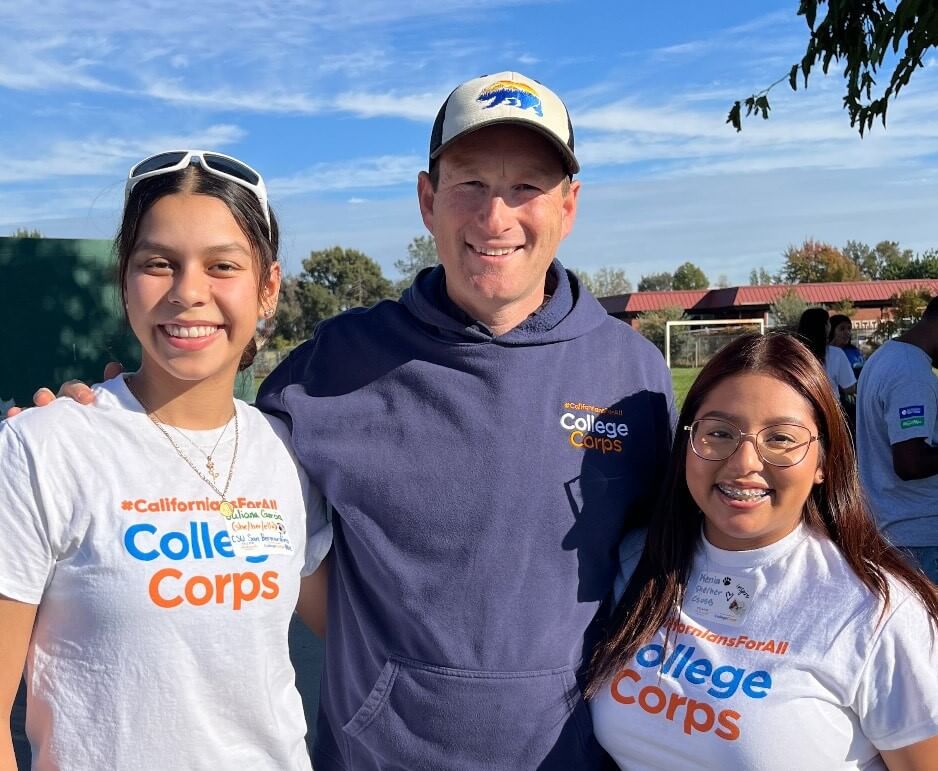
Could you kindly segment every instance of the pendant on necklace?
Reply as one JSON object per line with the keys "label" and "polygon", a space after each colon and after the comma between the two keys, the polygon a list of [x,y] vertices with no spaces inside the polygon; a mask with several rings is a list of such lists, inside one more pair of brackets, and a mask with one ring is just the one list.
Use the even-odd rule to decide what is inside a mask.
{"label": "pendant on necklace", "polygon": [[209,476],[213,479],[213,481],[218,479],[219,474],[215,471],[215,467],[213,459],[210,454],[207,458],[206,467],[208,471]]}
{"label": "pendant on necklace", "polygon": [[230,519],[234,514],[236,509],[232,503],[227,500],[223,498],[219,505],[219,511],[226,519]]}

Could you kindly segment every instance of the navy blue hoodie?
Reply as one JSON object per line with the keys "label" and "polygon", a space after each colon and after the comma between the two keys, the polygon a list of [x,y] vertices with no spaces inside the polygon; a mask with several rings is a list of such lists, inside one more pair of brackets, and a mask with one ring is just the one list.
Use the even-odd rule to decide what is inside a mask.
{"label": "navy blue hoodie", "polygon": [[617,547],[625,529],[641,523],[657,491],[671,438],[673,404],[669,376],[657,348],[607,313],[556,261],[550,271],[557,286],[547,304],[516,328],[498,338],[462,314],[446,297],[443,268],[424,270],[400,300],[330,318],[264,382],[257,405],[288,419],[299,460],[336,510],[326,653],[314,764],[317,771],[533,769],[590,769],[604,763],[577,683],[595,634],[593,620],[611,588],[617,567]]}

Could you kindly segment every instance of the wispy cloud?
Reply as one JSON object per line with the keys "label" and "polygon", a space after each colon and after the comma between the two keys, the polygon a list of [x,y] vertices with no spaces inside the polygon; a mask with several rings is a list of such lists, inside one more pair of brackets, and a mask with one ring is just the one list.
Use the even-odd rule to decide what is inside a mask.
{"label": "wispy cloud", "polygon": [[353,160],[337,163],[322,163],[294,175],[267,180],[273,197],[284,197],[302,194],[344,190],[390,187],[409,182],[414,184],[418,172],[425,164],[425,159],[419,156],[385,156]]}
{"label": "wispy cloud", "polygon": [[[430,50],[439,36],[426,34],[408,39],[400,50],[394,50],[394,37],[386,33],[402,23],[432,30],[445,17],[473,16],[519,5],[546,4],[553,0],[416,0],[404,3],[381,0],[267,0],[261,8],[255,0],[205,0],[195,5],[163,0],[146,3],[106,3],[89,0],[46,0],[40,4],[7,3],[0,6],[0,50],[5,51],[0,69],[0,86],[25,90],[46,90],[66,87],[91,90],[132,89],[137,80],[162,64],[180,71],[198,62],[207,92],[225,92],[224,85],[234,74],[258,93],[280,86],[285,93],[311,93],[310,85],[339,73],[344,78],[372,77],[413,56],[415,43]],[[311,109],[301,99],[296,106],[283,96],[272,99],[272,111]],[[153,96],[179,101],[194,88],[176,89],[155,89]],[[221,101],[205,98],[188,102],[206,108],[225,108]],[[387,50],[368,36],[379,27],[385,30]],[[245,99],[248,109],[257,109],[258,100]],[[304,66],[312,58],[319,60],[318,66]]]}
{"label": "wispy cloud", "polygon": [[184,85],[179,80],[156,80],[145,85],[143,93],[150,97],[171,103],[208,109],[216,111],[241,111],[271,113],[314,114],[322,109],[322,103],[303,94],[292,94],[281,91],[258,91],[250,92],[232,88],[221,88],[206,90]]}
{"label": "wispy cloud", "polygon": [[784,51],[791,51],[794,45],[805,43],[805,37],[795,38],[790,33],[797,25],[796,17],[789,11],[779,11],[762,15],[742,23],[725,28],[704,38],[693,38],[653,49],[651,53],[658,60],[698,58],[713,51],[740,50],[749,50],[758,51],[762,60]]}
{"label": "wispy cloud", "polygon": [[448,91],[443,90],[435,93],[424,92],[416,94],[349,92],[337,95],[333,105],[336,109],[346,111],[365,118],[386,117],[393,117],[422,122],[432,121]]}
{"label": "wispy cloud", "polygon": [[86,137],[79,140],[56,141],[32,157],[24,158],[0,153],[0,183],[14,183],[33,182],[64,177],[112,177],[125,174],[130,164],[150,153],[169,148],[204,147],[221,148],[236,142],[244,136],[244,132],[236,126],[223,124],[209,127],[202,131],[185,134],[180,133],[155,134],[131,139],[114,137]]}
{"label": "wispy cloud", "polygon": [[809,89],[792,93],[785,85],[772,94],[774,110],[770,121],[751,118],[739,135],[726,125],[725,117],[729,102],[724,91],[712,91],[706,96],[694,90],[670,94],[665,102],[650,95],[609,102],[600,87],[580,100],[600,105],[574,111],[574,124],[578,134],[578,154],[586,172],[608,166],[631,166],[630,176],[658,176],[757,173],[780,169],[874,169],[908,164],[933,155],[938,132],[938,105],[931,96],[938,81],[938,71],[921,72],[914,91],[893,101],[887,130],[875,125],[862,141],[841,107],[840,92],[844,85],[836,73],[825,79],[819,72]]}
{"label": "wispy cloud", "polygon": [[319,72],[329,75],[336,73],[341,73],[349,77],[372,76],[377,72],[391,68],[394,63],[390,53],[382,49],[373,47],[362,50],[344,51],[332,53],[325,52],[318,64]]}
{"label": "wispy cloud", "polygon": [[[0,148],[0,221],[26,225],[33,222],[61,235],[107,235],[119,212],[121,179],[131,162],[167,146],[210,146],[244,156],[265,173],[294,254],[328,243],[350,243],[392,263],[421,226],[412,191],[436,109],[459,79],[516,65],[555,88],[571,107],[586,184],[576,231],[561,252],[571,260],[631,261],[631,265],[665,270],[697,254],[724,269],[774,253],[809,232],[834,240],[879,205],[894,229],[881,235],[901,239],[926,227],[902,211],[904,201],[924,219],[919,201],[938,196],[934,146],[938,146],[937,56],[891,106],[889,124],[861,141],[841,108],[842,77],[812,77],[810,88],[793,94],[784,82],[772,92],[772,120],[750,120],[739,136],[723,123],[731,102],[775,81],[803,52],[807,31],[791,3],[713,4],[701,29],[695,26],[699,5],[642,6],[639,24],[618,23],[622,9],[611,0],[588,4],[567,0],[223,0],[102,3],[98,0],[44,0],[38,3],[0,2],[0,111],[4,116],[4,140]],[[824,232],[824,222],[840,223],[833,236]],[[557,30],[568,35],[558,50]]]}
{"label": "wispy cloud", "polygon": [[90,72],[98,63],[87,55],[83,45],[78,45],[61,35],[53,35],[39,39],[29,38],[17,38],[0,33],[0,44],[4,53],[0,63],[0,87],[19,91],[70,88],[100,92],[121,90],[115,85],[108,83]]}

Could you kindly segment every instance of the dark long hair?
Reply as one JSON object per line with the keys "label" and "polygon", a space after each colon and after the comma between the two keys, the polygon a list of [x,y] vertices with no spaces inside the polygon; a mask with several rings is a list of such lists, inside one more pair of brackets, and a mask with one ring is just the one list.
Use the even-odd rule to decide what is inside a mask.
{"label": "dark long hair", "polygon": [[[191,164],[187,168],[141,180],[133,189],[124,207],[121,224],[115,239],[119,285],[122,302],[126,308],[126,280],[131,256],[143,217],[156,202],[165,196],[183,192],[213,196],[224,202],[251,245],[258,279],[258,298],[261,299],[262,288],[269,279],[273,264],[278,260],[279,244],[279,227],[273,212],[268,208],[270,223],[269,231],[260,202],[254,194],[241,185],[206,172],[197,164]],[[249,367],[258,351],[256,341],[252,338],[243,352],[238,366],[239,371]],[[262,331],[263,335],[269,334],[273,327],[273,320],[265,320]]]}
{"label": "dark long hair", "polygon": [[836,333],[836,329],[843,323],[846,323],[852,327],[852,322],[848,316],[841,314],[835,314],[829,318],[830,326],[830,331],[828,335],[828,343],[833,344],[832,342]]}
{"label": "dark long hair", "polygon": [[829,322],[829,314],[825,308],[816,307],[806,309],[800,316],[797,333],[822,364],[826,362],[828,339],[827,326]]}
{"label": "dark long hair", "polygon": [[[814,486],[803,508],[803,520],[815,532],[832,540],[861,582],[888,607],[889,599],[888,575],[901,580],[923,601],[938,632],[938,594],[928,578],[910,566],[902,554],[880,534],[863,500],[850,433],[824,373],[815,356],[800,341],[787,334],[750,334],[739,337],[720,350],[702,370],[687,395],[679,420],[679,428],[692,422],[706,397],[725,379],[748,372],[769,375],[794,389],[811,404],[818,427],[824,483]],[[647,534],[646,545],[633,574],[610,619],[607,630],[592,659],[586,695],[591,698],[682,605],[693,557],[699,541],[703,516],[692,497],[686,483],[687,432],[678,429],[663,488]]]}

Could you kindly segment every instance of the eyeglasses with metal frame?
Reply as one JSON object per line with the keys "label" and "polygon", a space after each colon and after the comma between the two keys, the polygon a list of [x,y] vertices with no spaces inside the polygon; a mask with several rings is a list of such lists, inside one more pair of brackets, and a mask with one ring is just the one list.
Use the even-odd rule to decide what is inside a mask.
{"label": "eyeglasses with metal frame", "polygon": [[717,462],[726,460],[734,454],[745,439],[751,439],[758,455],[763,462],[776,467],[788,467],[796,465],[804,460],[812,443],[820,438],[811,433],[810,429],[798,424],[783,423],[767,426],[754,433],[744,432],[729,421],[716,418],[703,418],[694,421],[691,425],[686,425],[682,428],[689,433],[691,449],[696,456],[704,460]]}

